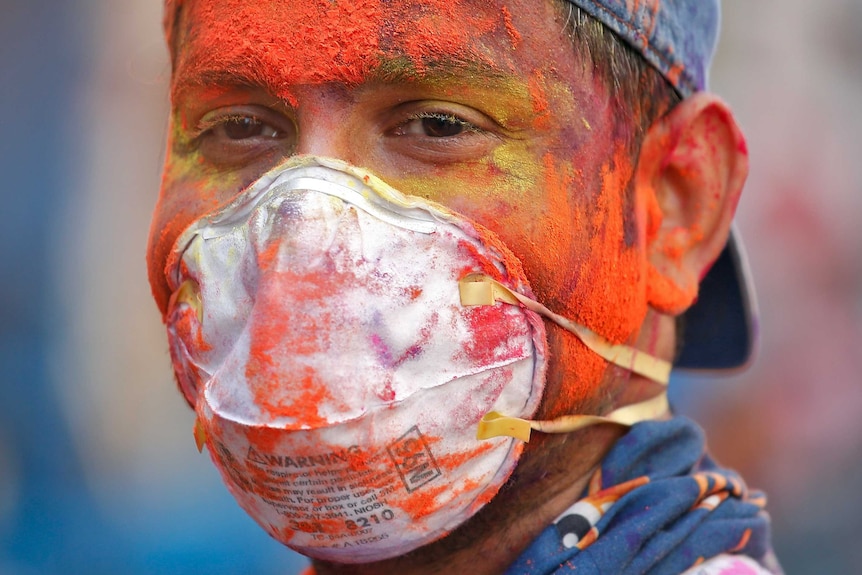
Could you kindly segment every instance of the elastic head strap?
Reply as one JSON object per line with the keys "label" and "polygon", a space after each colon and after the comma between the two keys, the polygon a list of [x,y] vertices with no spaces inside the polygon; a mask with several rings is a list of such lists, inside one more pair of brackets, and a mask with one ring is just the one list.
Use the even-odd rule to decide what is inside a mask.
{"label": "elastic head strap", "polygon": [[[609,342],[591,330],[551,311],[542,304],[504,286],[490,277],[478,274],[469,274],[460,280],[459,287],[461,304],[465,306],[492,305],[499,301],[511,305],[520,305],[550,320],[575,335],[590,349],[608,362],[664,385],[668,384],[671,368],[671,363],[655,357],[629,346]],[[532,430],[548,433],[566,433],[597,424],[614,424],[628,427],[640,421],[657,418],[668,410],[666,391],[650,399],[622,407],[604,416],[590,415],[566,415],[552,420],[542,421],[526,420],[507,416],[494,412],[487,413],[480,422],[477,432],[477,439],[487,439],[499,436],[508,436],[528,442]]]}
{"label": "elastic head strap", "polygon": [[611,343],[589,329],[551,311],[540,303],[507,288],[495,280],[482,274],[469,274],[459,281],[461,304],[465,306],[492,305],[497,301],[514,305],[521,304],[526,308],[550,320],[575,335],[590,349],[609,362],[637,374],[666,385],[671,371],[671,363],[655,357],[629,346]]}

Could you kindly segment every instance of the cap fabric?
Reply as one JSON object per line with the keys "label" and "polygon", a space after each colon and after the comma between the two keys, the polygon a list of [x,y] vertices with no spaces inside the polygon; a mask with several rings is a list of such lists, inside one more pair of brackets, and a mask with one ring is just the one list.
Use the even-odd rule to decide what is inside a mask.
{"label": "cap fabric", "polygon": [[706,88],[708,71],[717,42],[720,17],[719,0],[567,0],[602,23],[642,54],[649,63],[661,72],[683,97]]}
{"label": "cap fabric", "polygon": [[746,367],[753,357],[756,347],[758,330],[756,300],[743,247],[737,230],[733,230],[727,245],[700,284],[698,299],[685,313],[682,329],[683,346],[675,364],[676,368],[699,370],[735,370]]}
{"label": "cap fabric", "polygon": [[[636,50],[672,84],[683,98],[707,87],[708,70],[716,47],[720,20],[720,0],[567,0],[606,26]],[[737,231],[733,230],[727,245],[711,269],[701,282],[697,302],[685,313],[681,354],[674,367],[701,370],[733,370],[745,367],[752,357],[756,342],[757,331],[755,299],[742,244]]]}

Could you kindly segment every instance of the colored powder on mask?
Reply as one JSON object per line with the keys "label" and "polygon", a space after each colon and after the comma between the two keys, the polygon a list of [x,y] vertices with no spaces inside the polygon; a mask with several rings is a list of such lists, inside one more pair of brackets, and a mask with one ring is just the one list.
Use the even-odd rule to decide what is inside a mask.
{"label": "colored powder on mask", "polygon": [[180,49],[176,77],[183,78],[203,77],[209,70],[235,73],[268,88],[272,93],[290,100],[291,93],[284,86],[299,83],[343,82],[356,85],[377,65],[380,53],[378,39],[383,22],[380,0],[314,0],[293,3],[287,12],[281,2],[269,1],[226,0],[218,2],[189,1],[183,20],[188,29],[181,37],[183,44],[191,43],[195,50]]}
{"label": "colored powder on mask", "polygon": [[495,447],[492,441],[480,442],[473,448],[467,451],[437,455],[435,459],[439,467],[446,470],[453,471],[457,469],[474,459],[478,458]]}
{"label": "colored powder on mask", "polygon": [[473,365],[498,365],[502,362],[519,359],[525,357],[525,351],[521,342],[526,338],[530,338],[529,327],[523,325],[523,330],[517,331],[517,327],[514,323],[505,313],[507,304],[498,304],[483,306],[474,306],[466,309],[466,318],[470,325],[469,333],[474,338],[464,344],[463,350]]}
{"label": "colored powder on mask", "polygon": [[[345,520],[340,518],[338,519],[328,518],[317,512],[314,516],[297,517],[290,522],[292,526],[277,527],[273,525],[264,526],[265,529],[273,531],[276,539],[290,546],[290,544],[296,534],[300,533],[313,534],[318,533],[328,535],[335,535],[342,534],[345,529]],[[299,527],[295,530],[293,527]]]}
{"label": "colored powder on mask", "polygon": [[[303,358],[320,353],[327,353],[330,347],[329,336],[334,317],[314,302],[338,297],[338,286],[349,281],[353,276],[339,278],[337,273],[327,269],[311,270],[306,273],[295,273],[279,270],[278,250],[281,242],[274,241],[258,254],[258,263],[262,272],[258,281],[259,289],[255,296],[255,306],[249,319],[250,348],[246,369],[246,377],[256,402],[273,417],[287,417],[307,425],[316,426],[327,423],[317,409],[323,402],[332,401],[324,382],[320,381],[315,371],[303,362]],[[298,302],[296,306],[284,306],[285,301]]]}
{"label": "colored powder on mask", "polygon": [[[255,401],[264,413],[268,413],[272,417],[287,417],[304,426],[319,427],[327,424],[328,420],[319,413],[318,406],[331,399],[325,385],[319,381],[313,369],[305,368],[302,373],[295,373],[284,374],[279,371],[279,364],[267,353],[257,350],[248,361],[246,369],[246,377],[252,382]],[[284,391],[284,383],[287,378],[292,389],[288,395]]]}
{"label": "colored powder on mask", "polygon": [[253,448],[262,453],[271,454],[277,453],[280,438],[279,434],[279,430],[263,426],[245,427],[246,437],[249,443]]}
{"label": "colored powder on mask", "polygon": [[204,353],[212,350],[212,346],[205,340],[200,322],[198,321],[196,311],[188,304],[180,304],[184,306],[173,314],[173,320],[172,324],[178,336],[187,348],[193,350],[197,353]]}
{"label": "colored powder on mask", "polygon": [[471,273],[481,272],[496,280],[504,282],[511,281],[515,286],[524,281],[524,274],[520,262],[493,232],[473,222],[473,228],[483,245],[491,248],[494,254],[501,259],[505,270],[505,275],[500,272],[496,265],[484,254],[488,252],[481,251],[471,242],[464,240],[458,242],[459,252],[465,262],[464,266],[461,271],[461,277]]}
{"label": "colored powder on mask", "polygon": [[[431,331],[427,325],[418,331],[419,340],[406,348],[398,351],[397,358],[393,353],[393,351],[383,337],[379,334],[371,334],[369,339],[371,345],[375,352],[378,364],[386,369],[393,370],[402,365],[405,361],[416,358],[422,354],[424,347],[428,342],[431,335]],[[436,320],[437,316],[432,316],[432,323]]]}
{"label": "colored powder on mask", "polygon": [[187,363],[181,347],[191,351],[193,357],[200,357],[200,355],[212,350],[212,346],[204,339],[200,323],[197,318],[197,312],[187,304],[181,304],[181,308],[169,309],[168,316],[177,341],[171,343],[170,350],[171,359],[178,386],[183,395],[192,407],[194,406],[195,396],[199,394],[208,375],[202,374],[200,368],[192,362]]}
{"label": "colored powder on mask", "polygon": [[[481,483],[477,480],[465,480],[456,490],[450,482],[439,485],[428,484],[413,492],[391,500],[391,504],[400,508],[412,518],[418,520],[438,510],[440,498],[445,495],[447,501],[456,498],[462,494],[476,489]],[[473,459],[478,458],[495,446],[488,442],[479,442],[475,448],[464,452],[441,455],[434,459],[446,477],[447,472],[453,472]]]}
{"label": "colored powder on mask", "polygon": [[410,287],[405,289],[410,300],[414,301],[420,297],[423,292],[423,287],[416,285]]}

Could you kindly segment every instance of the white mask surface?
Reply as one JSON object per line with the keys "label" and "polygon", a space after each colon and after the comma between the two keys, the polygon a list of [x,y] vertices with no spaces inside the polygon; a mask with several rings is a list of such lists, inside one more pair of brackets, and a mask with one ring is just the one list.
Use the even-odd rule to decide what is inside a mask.
{"label": "white mask surface", "polygon": [[473,515],[496,494],[513,470],[524,444],[508,436],[478,441],[475,433],[483,416],[492,410],[518,418],[531,418],[542,395],[547,343],[541,317],[523,306],[504,303],[467,307],[460,302],[459,280],[477,272],[520,294],[531,294],[518,261],[492,233],[430,201],[404,196],[365,171],[331,159],[299,156],[270,172],[218,211],[195,222],[180,236],[168,265],[173,295],[167,319],[172,357],[181,388],[198,413],[201,434],[230,491],[246,511],[275,538],[307,556],[348,563],[368,562],[397,556],[446,535]]}

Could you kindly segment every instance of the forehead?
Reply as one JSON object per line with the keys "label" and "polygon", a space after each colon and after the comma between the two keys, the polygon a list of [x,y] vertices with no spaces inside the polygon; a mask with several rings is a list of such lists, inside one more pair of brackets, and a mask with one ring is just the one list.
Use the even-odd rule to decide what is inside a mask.
{"label": "forehead", "polygon": [[572,60],[572,50],[562,31],[563,25],[551,0],[288,0],[186,0],[181,3],[174,36],[176,45],[174,80],[207,83],[212,75],[235,75],[238,80],[263,85],[277,94],[290,85],[335,82],[357,85],[373,77],[398,80],[432,74],[527,76],[541,66],[556,72],[566,59]]}

